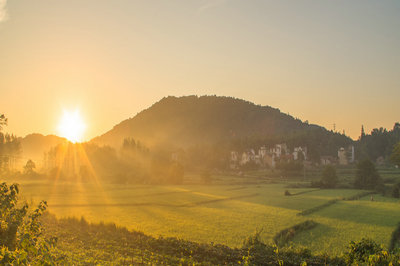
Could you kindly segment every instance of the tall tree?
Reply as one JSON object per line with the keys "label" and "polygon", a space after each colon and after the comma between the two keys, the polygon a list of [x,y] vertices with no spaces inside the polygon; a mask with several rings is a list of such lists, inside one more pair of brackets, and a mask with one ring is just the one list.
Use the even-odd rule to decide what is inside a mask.
{"label": "tall tree", "polygon": [[4,114],[1,114],[0,117],[0,131],[2,130],[3,126],[7,125],[7,119]]}
{"label": "tall tree", "polygon": [[364,138],[365,136],[364,126],[362,124],[361,129],[361,131],[360,140]]}

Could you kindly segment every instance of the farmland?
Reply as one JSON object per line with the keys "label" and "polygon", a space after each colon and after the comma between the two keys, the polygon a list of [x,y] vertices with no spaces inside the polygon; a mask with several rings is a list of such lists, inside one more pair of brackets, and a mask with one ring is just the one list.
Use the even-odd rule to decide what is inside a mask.
{"label": "farmland", "polygon": [[[259,177],[253,179],[249,178],[225,175],[216,177],[213,185],[201,185],[196,182],[196,176],[187,175],[187,184],[176,186],[127,185],[107,184],[71,183],[65,182],[59,183],[40,181],[21,181],[21,189],[26,201],[35,203],[43,199],[48,201],[49,211],[59,217],[83,217],[90,222],[112,222],[132,230],[137,230],[156,237],[160,235],[175,237],[202,243],[217,243],[240,248],[244,239],[256,231],[262,230],[261,235],[263,241],[271,243],[274,236],[284,229],[311,219],[317,223],[317,227],[296,234],[291,243],[295,246],[306,246],[316,253],[341,254],[351,240],[359,240],[364,237],[368,237],[387,247],[392,232],[400,220],[400,200],[374,194],[374,200],[370,201],[370,195],[356,200],[342,200],[358,194],[363,191],[351,189],[328,189],[322,190],[310,188],[287,188],[294,185],[288,181],[273,183]],[[306,215],[297,215],[302,211],[317,207],[336,199],[335,203]],[[285,190],[290,190],[291,196],[284,196]]]}

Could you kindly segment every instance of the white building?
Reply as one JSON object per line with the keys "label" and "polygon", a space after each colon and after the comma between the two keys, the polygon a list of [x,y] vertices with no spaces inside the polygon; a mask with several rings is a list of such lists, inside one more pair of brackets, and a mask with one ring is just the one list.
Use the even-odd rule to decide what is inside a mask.
{"label": "white building", "polygon": [[292,152],[294,160],[298,160],[299,158],[300,152],[303,156],[303,159],[306,160],[307,160],[307,147],[295,147],[293,153]]}

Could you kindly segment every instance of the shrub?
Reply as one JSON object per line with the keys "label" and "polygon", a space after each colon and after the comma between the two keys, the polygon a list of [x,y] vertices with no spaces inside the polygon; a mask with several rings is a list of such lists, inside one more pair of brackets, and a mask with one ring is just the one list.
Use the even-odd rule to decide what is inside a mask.
{"label": "shrub", "polygon": [[50,248],[55,244],[55,239],[51,239],[46,241],[41,237],[42,231],[41,225],[39,219],[42,214],[45,210],[47,206],[47,202],[41,202],[37,208],[32,213],[28,214],[28,204],[24,202],[21,206],[18,202],[19,186],[15,184],[8,186],[5,182],[0,185],[0,246],[0,264],[5,265],[9,264],[18,265],[22,264],[26,265],[31,264],[54,264],[55,259],[50,253]]}
{"label": "shrub", "polygon": [[307,221],[297,224],[289,228],[283,230],[276,234],[273,239],[274,243],[278,246],[282,246],[286,244],[289,241],[298,233],[304,231],[309,230],[317,226],[317,223],[311,220],[307,220]]}
{"label": "shrub", "polygon": [[363,238],[362,240],[357,242],[351,241],[349,245],[348,250],[345,254],[344,256],[346,263],[351,264],[356,264],[368,262],[370,255],[373,255],[381,252],[383,249],[382,247],[378,245],[372,240]]}
{"label": "shrub", "polygon": [[390,251],[392,251],[396,248],[399,248],[400,246],[400,223],[399,223],[396,228],[393,232],[391,238],[389,248]]}
{"label": "shrub", "polygon": [[324,169],[322,173],[322,177],[321,184],[323,188],[333,188],[337,185],[338,181],[338,176],[337,178],[336,170],[333,166],[329,165],[327,165]]}
{"label": "shrub", "polygon": [[365,160],[363,161],[362,161],[357,164],[357,168],[356,177],[354,185],[356,188],[365,189],[382,189],[382,180],[377,171],[374,164],[369,160]]}

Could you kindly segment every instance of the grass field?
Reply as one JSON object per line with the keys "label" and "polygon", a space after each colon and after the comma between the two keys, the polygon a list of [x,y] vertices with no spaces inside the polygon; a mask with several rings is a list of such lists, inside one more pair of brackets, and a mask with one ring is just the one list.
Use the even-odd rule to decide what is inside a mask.
{"label": "grass field", "polygon": [[351,240],[359,240],[363,237],[369,237],[386,246],[388,245],[392,231],[400,220],[400,200],[375,195],[372,202],[369,196],[353,201],[339,200],[334,204],[305,216],[296,215],[301,211],[321,205],[332,199],[341,199],[360,193],[360,191],[351,189],[319,190],[307,188],[288,188],[294,196],[283,196],[288,183],[274,184],[261,184],[237,182],[231,186],[217,180],[216,184],[208,186],[202,185],[161,186],[139,185],[108,185],[32,182],[21,182],[22,194],[28,202],[37,202],[42,199],[48,201],[49,211],[58,217],[83,216],[90,222],[114,222],[118,225],[142,231],[153,236],[171,236],[206,243],[211,242],[225,244],[232,247],[240,247],[244,239],[258,230],[262,230],[262,239],[270,244],[275,234],[284,229],[310,219],[318,223],[316,227],[308,231],[302,232],[295,236],[292,243],[296,246],[308,246],[313,252],[320,253],[324,252],[334,255],[340,254]]}

